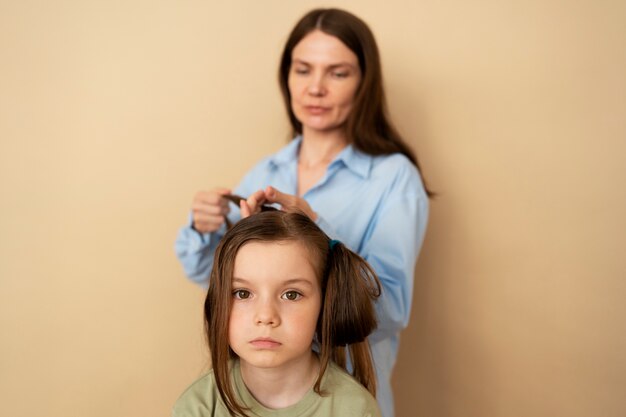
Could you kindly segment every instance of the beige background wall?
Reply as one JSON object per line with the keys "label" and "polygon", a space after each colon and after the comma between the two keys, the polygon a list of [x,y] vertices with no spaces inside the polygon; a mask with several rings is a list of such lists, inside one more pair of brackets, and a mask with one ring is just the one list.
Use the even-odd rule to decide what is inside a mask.
{"label": "beige background wall", "polygon": [[[235,184],[248,167],[285,142],[287,127],[275,79],[277,57],[288,31],[301,14],[319,2],[278,0],[217,2],[167,0],[84,1],[0,0],[0,416],[166,416],[179,393],[207,367],[201,324],[202,291],[186,281],[173,253],[173,240],[196,189]],[[427,178],[440,195],[433,204],[429,231],[417,272],[412,323],[404,335],[396,381],[398,416],[448,417],[525,416],[611,417],[626,416],[626,255],[626,186],[626,4],[622,1],[375,1],[353,0],[323,3],[347,7],[370,23],[381,46],[390,106],[397,124],[419,153]]]}

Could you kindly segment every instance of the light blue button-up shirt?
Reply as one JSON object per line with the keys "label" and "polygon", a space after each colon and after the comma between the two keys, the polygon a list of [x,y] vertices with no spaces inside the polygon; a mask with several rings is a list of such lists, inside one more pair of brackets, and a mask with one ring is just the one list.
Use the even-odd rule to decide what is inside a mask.
{"label": "light blue button-up shirt", "polygon": [[[330,237],[338,240],[363,257],[375,270],[382,284],[383,291],[376,303],[378,327],[369,338],[377,376],[377,398],[384,417],[391,417],[395,414],[390,382],[391,374],[397,356],[400,331],[407,325],[410,314],[415,263],[423,241],[428,217],[428,199],[417,169],[406,157],[400,154],[373,156],[362,153],[349,145],[336,156],[322,179],[302,196],[318,215],[317,224]],[[245,197],[270,185],[283,192],[295,195],[297,191],[297,163],[299,147],[302,139],[298,137],[277,153],[259,162],[244,178],[234,192]],[[213,262],[213,253],[226,228],[210,234],[199,234],[188,225],[180,230],[175,245],[177,255],[189,279],[206,287]],[[241,217],[235,208],[228,217],[235,223]]]}

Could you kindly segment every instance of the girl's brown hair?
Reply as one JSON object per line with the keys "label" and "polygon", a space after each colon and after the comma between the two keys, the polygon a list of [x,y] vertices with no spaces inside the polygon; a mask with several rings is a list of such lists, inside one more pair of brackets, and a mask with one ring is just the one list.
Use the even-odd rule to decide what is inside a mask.
{"label": "girl's brown hair", "polygon": [[[316,29],[341,40],[357,57],[362,75],[362,79],[355,95],[353,107],[345,125],[345,132],[349,141],[359,150],[370,155],[383,155],[398,153],[405,155],[416,167],[421,172],[416,155],[404,141],[389,119],[387,113],[379,51],[373,34],[367,24],[356,16],[342,9],[331,8],[312,10],[300,19],[291,32],[284,47],[279,66],[279,82],[284,102],[294,134],[302,134],[302,124],[296,117],[291,106],[291,95],[288,85],[289,72],[291,68],[293,48],[307,35]],[[423,181],[428,196],[434,195]]]}
{"label": "girl's brown hair", "polygon": [[315,337],[319,345],[320,371],[314,386],[314,391],[323,396],[321,381],[330,361],[334,361],[346,371],[346,350],[349,354],[355,379],[375,396],[375,373],[366,337],[376,328],[376,318],[373,302],[381,293],[380,283],[372,268],[359,256],[340,243],[331,240],[313,221],[303,214],[278,211],[267,211],[249,217],[240,221],[223,237],[217,248],[204,309],[206,331],[216,384],[224,403],[232,415],[246,416],[245,409],[236,399],[229,378],[229,360],[237,356],[229,347],[228,334],[230,314],[232,304],[232,281],[235,259],[240,248],[250,242],[275,242],[292,241],[301,243],[308,251],[320,281],[322,293],[322,304],[316,330]]}

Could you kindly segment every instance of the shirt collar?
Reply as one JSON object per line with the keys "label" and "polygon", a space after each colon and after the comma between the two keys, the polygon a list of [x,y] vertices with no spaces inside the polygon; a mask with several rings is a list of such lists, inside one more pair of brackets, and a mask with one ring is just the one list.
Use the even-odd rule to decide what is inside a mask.
{"label": "shirt collar", "polygon": [[[351,145],[349,145],[339,153],[331,163],[329,167],[341,163],[354,173],[365,179],[369,177],[373,161],[373,157],[357,150]],[[297,160],[299,147],[302,141],[302,136],[300,135],[295,138],[286,146],[271,157],[270,160],[275,166],[284,165]]]}
{"label": "shirt collar", "polygon": [[349,170],[365,179],[369,178],[370,173],[373,162],[373,157],[354,148],[354,146],[350,144],[345,149],[340,152],[331,164],[331,166],[338,163],[343,163]]}

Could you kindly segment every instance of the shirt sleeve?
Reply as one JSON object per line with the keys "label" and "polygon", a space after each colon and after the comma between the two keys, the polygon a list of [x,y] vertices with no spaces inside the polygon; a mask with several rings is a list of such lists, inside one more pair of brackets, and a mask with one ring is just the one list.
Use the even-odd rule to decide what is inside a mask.
{"label": "shirt sleeve", "polygon": [[188,224],[179,230],[175,243],[175,252],[180,262],[187,277],[193,282],[207,289],[209,277],[213,264],[213,256],[219,242],[225,231],[225,225],[215,232],[202,234],[192,228],[191,218]]}
{"label": "shirt sleeve", "polygon": [[[377,274],[382,286],[382,292],[375,304],[378,321],[377,330],[369,338],[372,343],[396,334],[407,326],[410,315],[413,289],[415,264],[424,238],[428,216],[428,199],[421,184],[421,180],[417,176],[412,185],[410,181],[389,193],[388,199],[381,207],[372,223],[371,235],[366,239],[360,254],[373,268]],[[415,180],[419,184],[415,193]]]}

